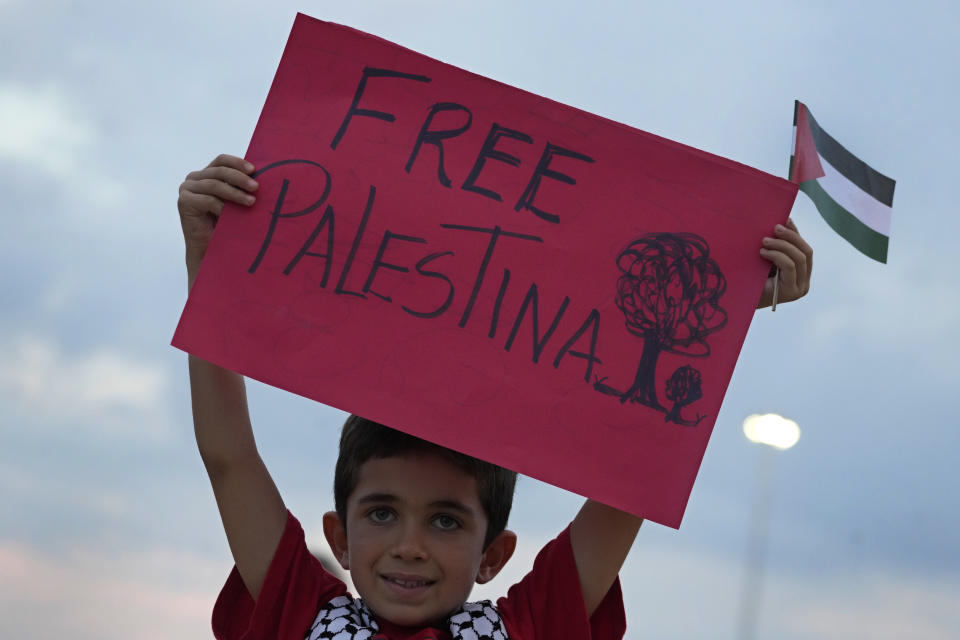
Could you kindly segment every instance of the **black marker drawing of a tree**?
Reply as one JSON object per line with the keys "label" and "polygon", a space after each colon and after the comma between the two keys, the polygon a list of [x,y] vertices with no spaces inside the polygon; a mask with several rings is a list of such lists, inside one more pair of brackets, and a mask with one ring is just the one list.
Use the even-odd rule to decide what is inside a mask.
{"label": "black marker drawing of a tree", "polygon": [[643,340],[643,349],[633,382],[625,391],[615,389],[599,378],[593,387],[600,392],[619,397],[621,402],[636,402],[667,413],[666,420],[686,424],[680,416],[680,408],[694,401],[702,392],[699,386],[699,371],[695,382],[690,373],[682,373],[672,386],[668,383],[668,398],[676,404],[670,412],[658,400],[655,381],[656,367],[660,354],[665,352],[703,358],[711,353],[707,337],[727,324],[727,314],[719,302],[726,289],[726,281],[717,263],[710,257],[708,244],[701,236],[690,233],[664,233],[647,234],[634,241],[618,255],[617,264],[621,274],[617,281],[616,305],[624,315],[626,330]]}
{"label": "black marker drawing of a tree", "polygon": [[681,412],[682,407],[694,402],[702,397],[701,373],[690,365],[684,365],[675,370],[666,383],[666,398],[674,403],[663,420],[689,426],[696,426],[705,416],[698,414],[695,420],[683,419]]}

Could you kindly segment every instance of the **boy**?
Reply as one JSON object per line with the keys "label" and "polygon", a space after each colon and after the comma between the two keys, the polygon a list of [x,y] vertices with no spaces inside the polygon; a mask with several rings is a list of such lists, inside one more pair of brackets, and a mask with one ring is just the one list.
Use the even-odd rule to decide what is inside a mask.
{"label": "boy", "polygon": [[[288,511],[258,453],[249,420],[242,377],[190,355],[189,366],[196,440],[212,485],[235,565],[214,609],[214,628],[217,638],[278,638],[403,640],[621,638],[626,628],[617,576],[643,520],[588,499],[566,530],[540,552],[531,572],[496,603],[466,603],[473,583],[484,583],[494,578],[513,553],[517,535],[505,529],[516,474],[351,415],[343,429],[335,481],[336,511],[323,515],[324,532],[337,561],[350,573],[361,600],[347,597],[344,584],[324,571],[307,550],[299,523]],[[181,186],[178,206],[185,240],[188,281],[191,288],[224,201],[251,206],[258,185],[250,176],[255,167],[241,158],[221,154],[204,169],[189,174]],[[780,302],[795,300],[808,292],[813,253],[790,221],[764,240],[760,254],[780,269]],[[769,278],[758,307],[770,306],[774,282]]]}

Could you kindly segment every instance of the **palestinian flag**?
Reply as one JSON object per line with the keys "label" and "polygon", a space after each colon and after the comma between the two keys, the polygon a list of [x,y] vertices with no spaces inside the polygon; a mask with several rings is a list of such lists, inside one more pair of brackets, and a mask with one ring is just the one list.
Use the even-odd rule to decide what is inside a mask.
{"label": "palestinian flag", "polygon": [[832,137],[821,129],[805,105],[795,100],[793,148],[791,154],[789,179],[799,184],[799,188],[811,198],[822,216],[833,229],[864,254],[886,264],[895,181],[879,173],[849,152]]}

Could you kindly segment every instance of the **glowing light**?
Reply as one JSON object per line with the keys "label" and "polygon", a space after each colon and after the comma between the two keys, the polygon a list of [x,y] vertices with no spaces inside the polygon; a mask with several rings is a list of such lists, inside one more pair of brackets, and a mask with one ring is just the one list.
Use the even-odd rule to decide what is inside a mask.
{"label": "glowing light", "polygon": [[748,416],[743,423],[743,429],[746,436],[752,442],[764,444],[783,450],[789,449],[798,442],[801,432],[797,423],[793,421],[776,414],[770,413],[768,414],[756,414]]}

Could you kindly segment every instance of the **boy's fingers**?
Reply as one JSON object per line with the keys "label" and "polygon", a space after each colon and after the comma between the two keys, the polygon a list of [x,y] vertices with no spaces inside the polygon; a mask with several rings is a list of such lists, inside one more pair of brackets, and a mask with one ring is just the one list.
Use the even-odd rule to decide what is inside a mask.
{"label": "boy's fingers", "polygon": [[781,291],[784,300],[791,300],[801,296],[797,281],[797,272],[795,263],[789,256],[784,253],[767,249],[761,249],[761,255],[778,267],[780,271]]}
{"label": "boy's fingers", "polygon": [[249,191],[255,191],[259,185],[256,180],[250,177],[246,174],[236,169],[228,167],[209,167],[197,172],[193,172],[187,176],[187,180],[199,180],[210,179],[219,180],[244,190]]}
{"label": "boy's fingers", "polygon": [[797,269],[800,273],[807,274],[806,264],[807,258],[800,248],[787,240],[774,238],[765,238],[763,242],[763,247],[770,250],[780,252],[786,254],[797,265]]}
{"label": "boy's fingers", "polygon": [[795,245],[799,248],[803,245],[806,245],[799,233],[795,230],[782,225],[778,225],[774,228],[773,237],[789,242]]}
{"label": "boy's fingers", "polygon": [[806,258],[806,274],[808,279],[812,273],[812,267],[813,249],[803,238],[800,234],[792,218],[788,218],[786,226],[790,231],[780,231],[775,229],[775,235],[786,239],[799,248]]}
{"label": "boy's fingers", "polygon": [[791,222],[790,226],[792,228],[780,230],[775,229],[775,235],[788,240],[799,248],[808,258],[813,256],[813,249],[804,239],[795,226]]}
{"label": "boy's fingers", "polygon": [[221,154],[212,160],[208,167],[215,167],[220,166],[233,168],[244,173],[252,173],[254,169],[254,165],[242,158],[228,154]]}
{"label": "boy's fingers", "polygon": [[247,205],[251,204],[255,199],[252,195],[219,179],[206,178],[202,179],[185,181],[183,185],[183,190],[197,194],[202,194],[215,196],[223,200],[237,203]]}

